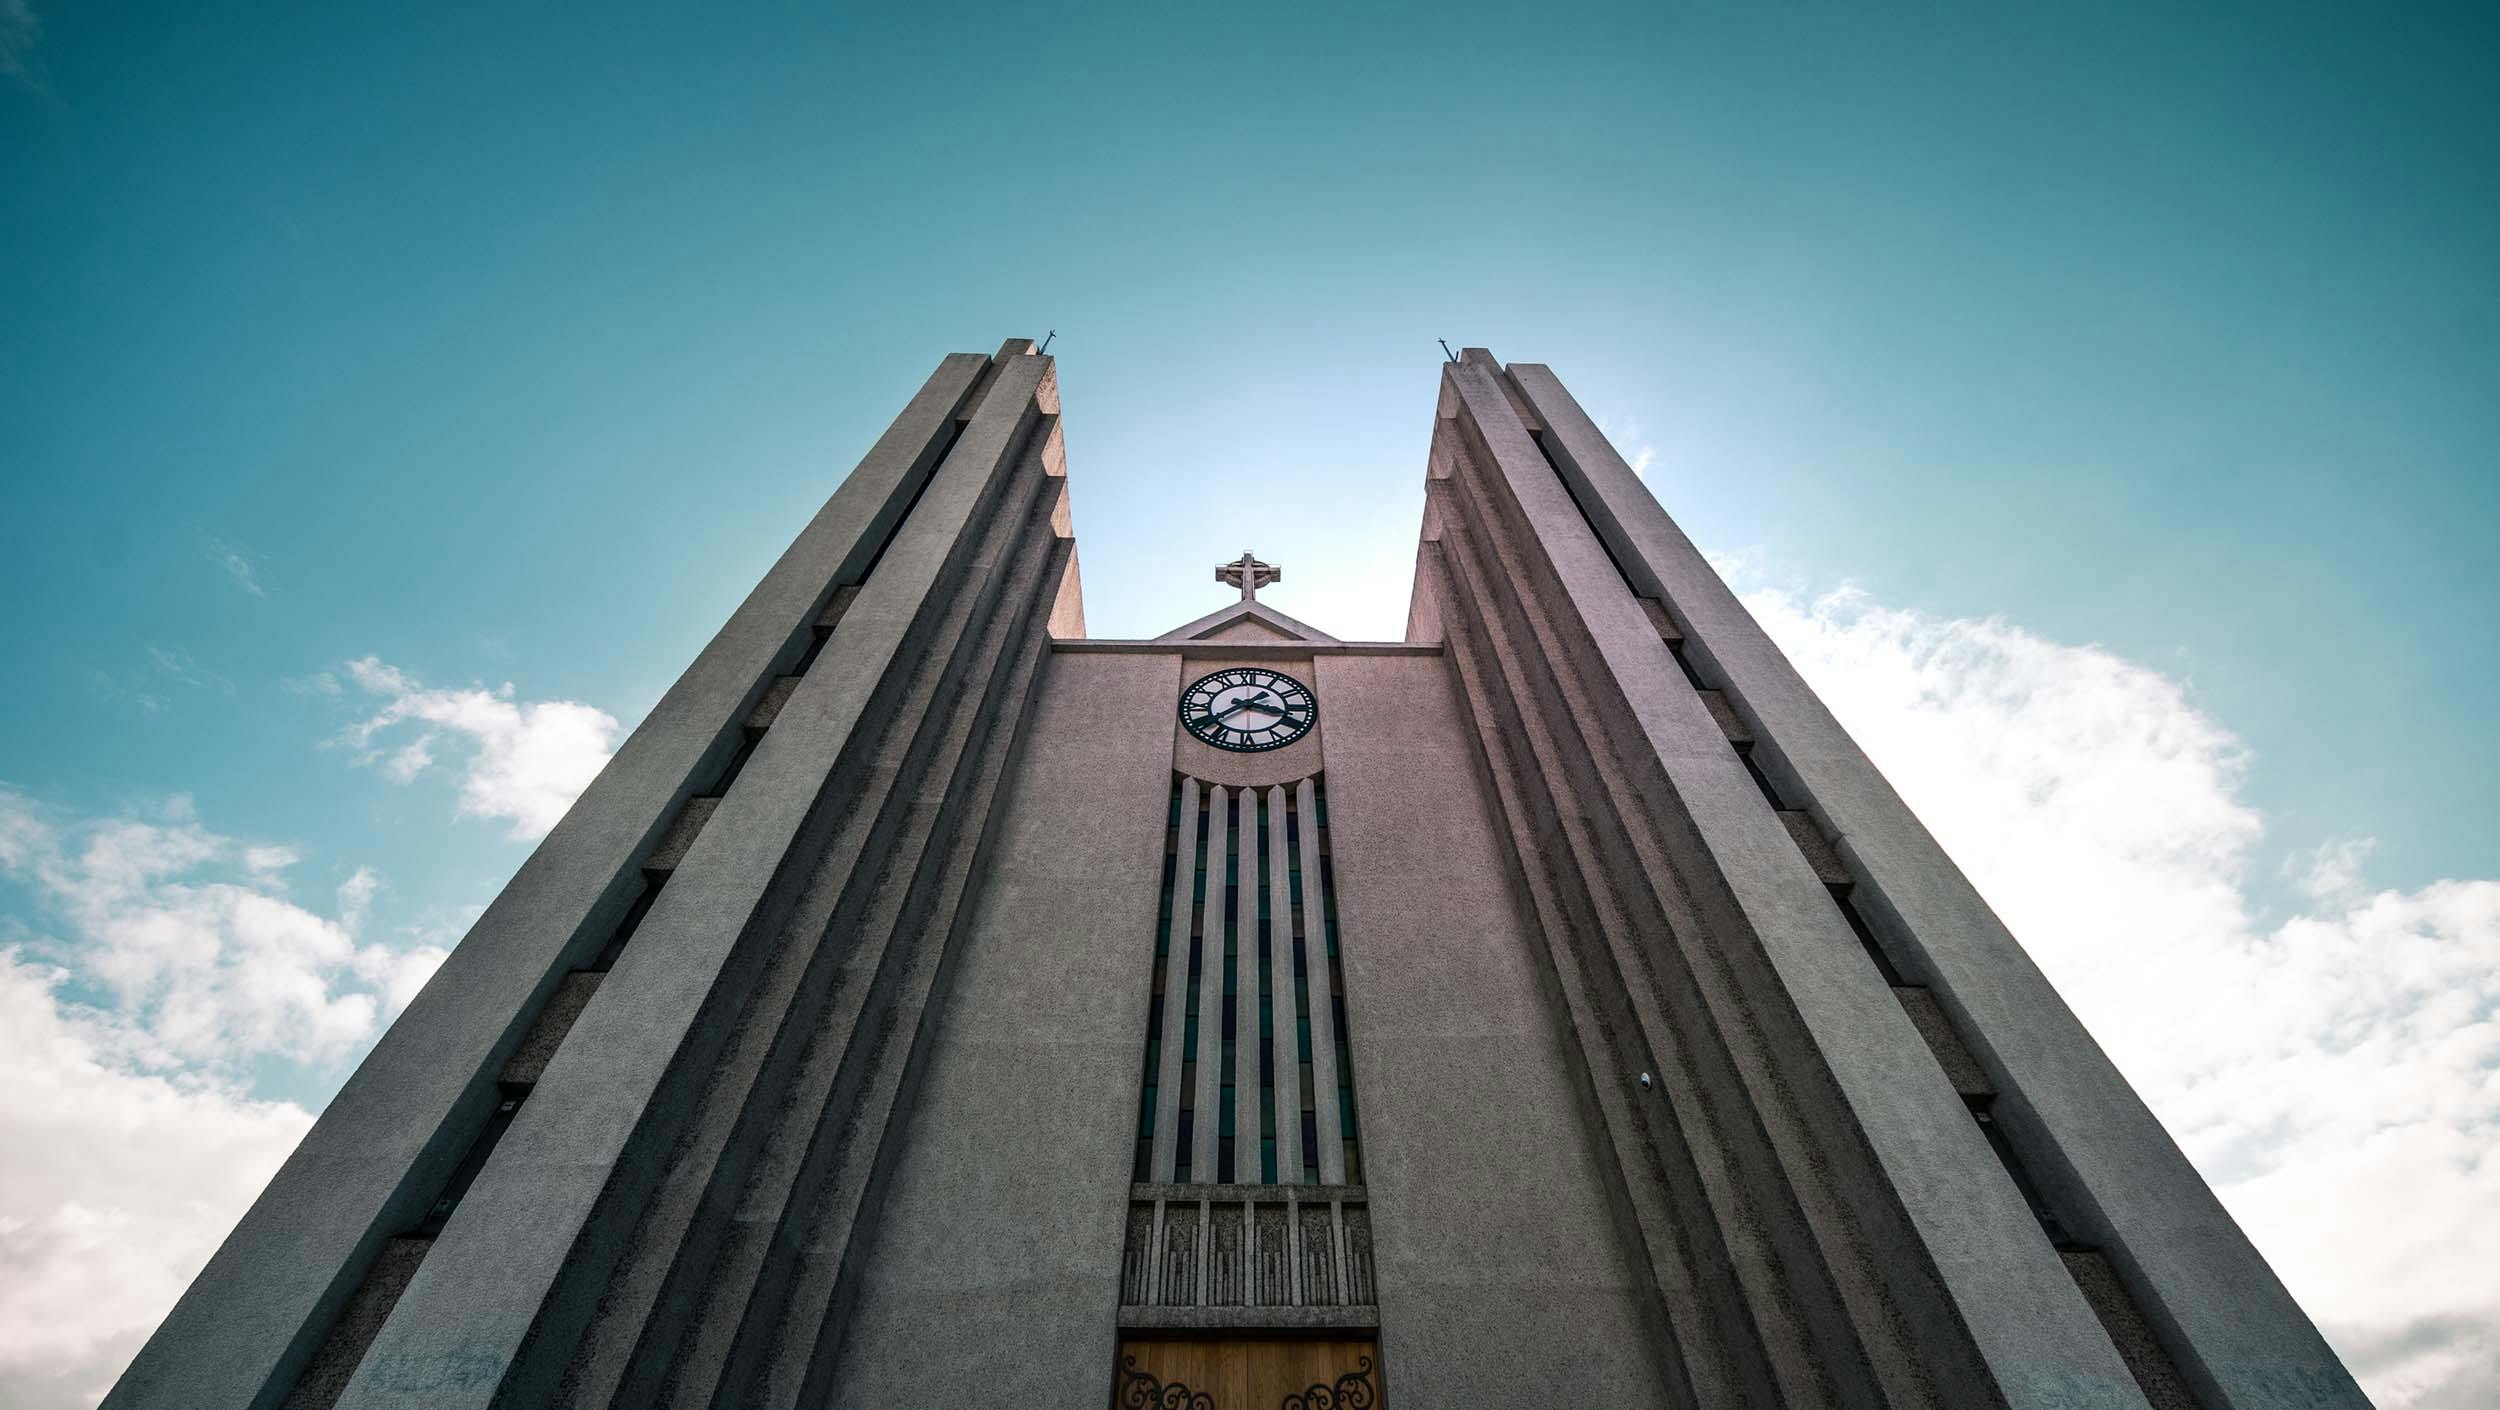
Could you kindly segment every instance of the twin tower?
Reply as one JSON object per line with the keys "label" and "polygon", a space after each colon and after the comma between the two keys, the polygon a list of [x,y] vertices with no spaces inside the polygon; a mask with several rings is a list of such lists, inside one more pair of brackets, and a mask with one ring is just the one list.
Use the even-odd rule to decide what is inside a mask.
{"label": "twin tower", "polygon": [[2030,1410],[2316,1410],[2367,1404],[2333,1352],[2037,968],[1548,369],[1471,350],[1443,367],[1406,641],[1341,642],[1255,599],[1276,571],[1246,556],[1226,570],[1243,600],[1151,641],[1086,637],[1053,360],[1024,341],[947,358],[514,878],[334,1101],[110,1394],[112,1410],[995,1406],[1255,1410],[1439,1407],[2013,1407]]}

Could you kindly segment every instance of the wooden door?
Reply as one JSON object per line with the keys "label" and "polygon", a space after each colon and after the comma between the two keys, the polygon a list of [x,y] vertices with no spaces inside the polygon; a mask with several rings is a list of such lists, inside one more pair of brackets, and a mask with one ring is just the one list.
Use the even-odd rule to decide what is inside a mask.
{"label": "wooden door", "polygon": [[1116,1410],[1373,1410],[1382,1405],[1382,1377],[1376,1342],[1371,1339],[1142,1338],[1122,1340],[1111,1402]]}

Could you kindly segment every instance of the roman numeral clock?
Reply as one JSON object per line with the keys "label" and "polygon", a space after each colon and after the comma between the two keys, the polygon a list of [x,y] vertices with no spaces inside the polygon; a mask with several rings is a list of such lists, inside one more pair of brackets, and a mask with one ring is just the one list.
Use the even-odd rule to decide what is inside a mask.
{"label": "roman numeral clock", "polygon": [[1217,747],[1238,752],[1260,752],[1288,745],[1308,733],[1316,717],[1316,701],[1308,686],[1281,672],[1257,666],[1216,671],[1200,678],[1183,690],[1179,706],[1181,722],[1194,737]]}

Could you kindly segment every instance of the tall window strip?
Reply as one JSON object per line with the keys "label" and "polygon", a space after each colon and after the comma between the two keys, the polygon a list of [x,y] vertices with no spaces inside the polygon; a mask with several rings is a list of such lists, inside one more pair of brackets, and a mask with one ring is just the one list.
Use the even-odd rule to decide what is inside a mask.
{"label": "tall window strip", "polygon": [[1287,829],[1293,903],[1290,938],[1296,1037],[1294,1096],[1289,1105],[1298,1136],[1303,1182],[1316,1183],[1319,1179],[1315,1109],[1314,1059],[1309,988],[1310,967],[1307,940],[1307,919],[1314,908],[1308,903],[1308,882],[1302,862],[1306,820],[1299,806],[1298,789],[1288,802]]}
{"label": "tall window strip", "polygon": [[1181,779],[1174,777],[1168,802],[1167,825],[1158,895],[1158,914],[1133,1179],[1141,1182],[1149,1178],[1161,1085],[1164,1016],[1170,984],[1169,975],[1174,908],[1174,883],[1177,869],[1183,804]]}
{"label": "tall window strip", "polygon": [[1207,867],[1206,848],[1212,807],[1202,806],[1196,817],[1194,863],[1185,994],[1186,1015],[1181,1053],[1182,1068],[1179,1092],[1181,1107],[1175,1138],[1176,1162],[1173,1179],[1182,1183],[1191,1180],[1197,1116],[1195,1099],[1199,1066],[1200,996],[1205,936],[1205,904],[1207,892]]}
{"label": "tall window strip", "polygon": [[[1223,930],[1223,966],[1221,984],[1219,1121],[1216,1180],[1228,1183],[1235,1179],[1237,1043],[1239,1031],[1237,1013],[1240,938],[1238,928],[1242,828],[1236,819],[1228,819],[1225,881],[1221,919]],[[1237,810],[1250,796],[1247,790],[1239,790],[1228,800]]]}
{"label": "tall window strip", "polygon": [[1268,792],[1262,791],[1257,798],[1257,886],[1255,939],[1259,990],[1257,1024],[1260,1134],[1259,1139],[1259,1182],[1272,1184],[1277,1181],[1278,1157],[1276,1130],[1274,1026],[1274,990],[1271,905],[1270,804]]}
{"label": "tall window strip", "polygon": [[1362,1176],[1325,796],[1318,778],[1278,786],[1229,788],[1176,776],[1169,797],[1132,1172],[1137,1183],[1358,1185]]}
{"label": "tall window strip", "polygon": [[1361,1184],[1362,1178],[1355,1112],[1339,929],[1334,900],[1333,868],[1324,785],[1315,784],[1318,850],[1321,867],[1321,894],[1336,1077],[1338,1129],[1343,1148],[1344,1184]]}

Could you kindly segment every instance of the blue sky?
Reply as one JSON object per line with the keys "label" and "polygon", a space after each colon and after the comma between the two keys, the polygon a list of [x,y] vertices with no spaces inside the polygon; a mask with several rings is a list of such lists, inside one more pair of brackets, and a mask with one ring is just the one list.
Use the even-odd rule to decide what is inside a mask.
{"label": "blue sky", "polygon": [[[771,10],[306,7],[260,14],[0,0],[0,601],[1,927],[97,1062],[246,1114],[282,1153],[286,1103],[317,1108],[390,1009],[395,960],[443,944],[506,877],[580,768],[637,719],[942,354],[1056,329],[1092,631],[1146,636],[1222,602],[1208,567],[1248,546],[1288,568],[1276,605],[1343,636],[1400,632],[1441,338],[1555,366],[1697,540],[1728,559],[1844,713],[1923,810],[1976,818],[2042,782],[2037,751],[2104,747],[2190,786],[2194,834],[2109,843],[2121,871],[2155,846],[2231,875],[2229,932],[2262,949],[2391,895],[2420,908],[2494,874],[2500,554],[2500,26],[2468,7],[1884,7],[1486,7]],[[303,912],[317,1043],[265,1029],[233,962],[132,959],[167,912],[248,949],[253,895]],[[27,1352],[23,1373],[73,1404],[146,1320],[143,1297],[83,1353]],[[2087,729],[2034,736],[1961,704],[2078,700],[2101,685]],[[2465,1383],[2412,1362],[2374,1382],[2384,1403],[2436,1405]],[[2482,985],[2492,932],[2440,911],[2464,980]],[[1951,755],[1985,739],[2003,768],[1965,779]],[[2013,917],[2022,862],[1980,881]],[[1905,696],[1887,661],[1950,677]]]}

